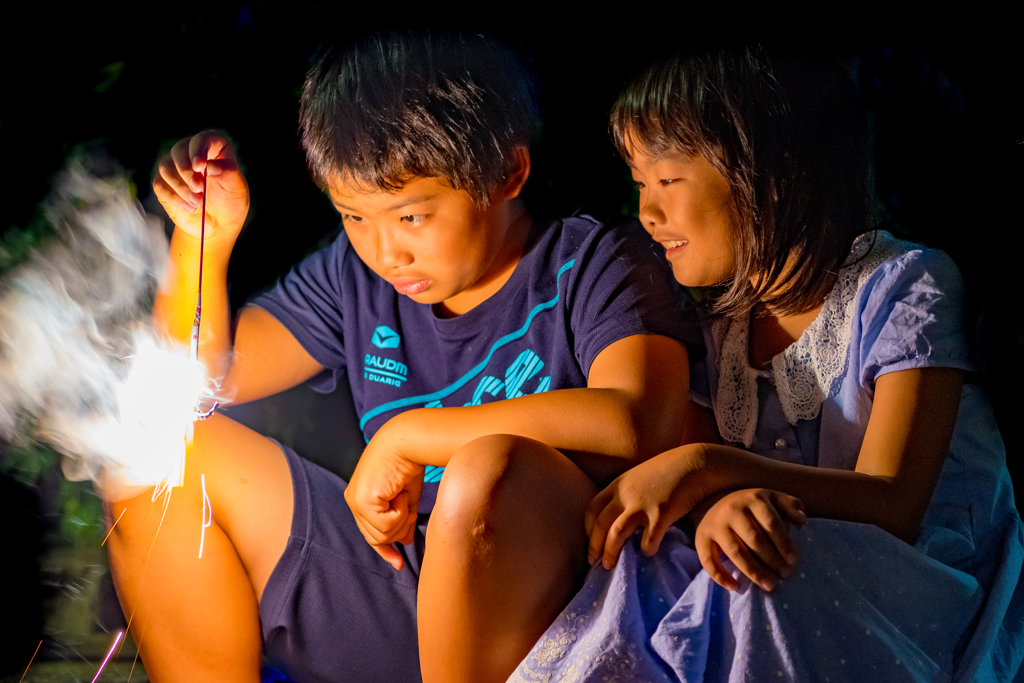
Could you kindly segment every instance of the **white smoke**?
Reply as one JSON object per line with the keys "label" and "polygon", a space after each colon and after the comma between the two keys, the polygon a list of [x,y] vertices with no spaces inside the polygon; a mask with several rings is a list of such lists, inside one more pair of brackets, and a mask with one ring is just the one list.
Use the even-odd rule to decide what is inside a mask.
{"label": "white smoke", "polygon": [[31,425],[33,437],[48,442],[64,454],[62,468],[68,479],[101,481],[113,476],[118,482],[152,486],[166,480],[180,464],[185,435],[200,397],[214,393],[201,365],[189,361],[187,347],[173,347],[158,340],[150,323],[152,302],[165,264],[168,246],[160,220],[146,214],[135,200],[126,176],[120,171],[100,175],[91,171],[104,163],[76,160],[63,172],[43,210],[58,236],[0,282],[0,437],[13,442]]}

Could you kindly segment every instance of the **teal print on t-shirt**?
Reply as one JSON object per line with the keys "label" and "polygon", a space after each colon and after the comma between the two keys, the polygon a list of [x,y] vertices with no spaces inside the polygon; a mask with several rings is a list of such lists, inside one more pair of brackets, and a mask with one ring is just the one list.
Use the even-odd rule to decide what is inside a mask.
{"label": "teal print on t-shirt", "polygon": [[400,343],[400,337],[397,332],[385,325],[375,327],[371,341],[374,346],[383,349],[388,349],[397,348]]}

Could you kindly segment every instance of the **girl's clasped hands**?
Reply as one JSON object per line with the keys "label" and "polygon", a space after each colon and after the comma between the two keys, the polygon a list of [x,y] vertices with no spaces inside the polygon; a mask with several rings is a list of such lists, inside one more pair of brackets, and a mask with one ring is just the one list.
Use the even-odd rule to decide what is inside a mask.
{"label": "girl's clasped hands", "polygon": [[648,558],[656,553],[668,528],[681,520],[695,528],[693,539],[702,566],[716,583],[729,590],[736,590],[740,584],[723,562],[723,555],[753,582],[770,592],[778,581],[790,576],[799,558],[788,529],[789,524],[803,525],[808,519],[800,499],[781,492],[761,488],[730,491],[705,499],[703,484],[708,472],[702,447],[698,444],[678,448],[655,457],[625,472],[597,495],[588,508],[585,520],[590,543],[588,557],[591,564],[601,559],[605,568],[611,569],[615,564],[624,544],[638,529],[643,529],[640,549]]}

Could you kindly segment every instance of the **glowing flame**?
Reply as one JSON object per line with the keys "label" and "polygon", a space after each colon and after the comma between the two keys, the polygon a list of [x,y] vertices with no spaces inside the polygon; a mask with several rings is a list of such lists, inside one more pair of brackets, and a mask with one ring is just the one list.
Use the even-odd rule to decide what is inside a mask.
{"label": "glowing flame", "polygon": [[217,389],[207,380],[203,364],[189,359],[187,350],[158,345],[151,337],[140,334],[136,336],[135,354],[125,360],[130,366],[126,380],[114,388],[117,414],[106,416],[90,429],[88,442],[92,450],[105,457],[109,476],[114,474],[123,484],[150,485],[168,482],[174,487],[184,478],[183,437],[190,429],[196,417],[196,408],[202,399],[212,397]]}
{"label": "glowing flame", "polygon": [[[59,180],[44,210],[57,236],[0,282],[0,438],[12,441],[30,436],[48,442],[64,454],[62,467],[69,480],[90,479],[104,487],[156,486],[154,497],[167,487],[181,486],[193,422],[224,400],[198,360],[189,360],[189,348],[164,344],[150,322],[152,300],[164,266],[168,246],[161,222],[147,215],[135,200],[127,178],[119,172],[98,177],[84,165],[74,160]],[[124,490],[124,495],[138,495],[139,491]]]}

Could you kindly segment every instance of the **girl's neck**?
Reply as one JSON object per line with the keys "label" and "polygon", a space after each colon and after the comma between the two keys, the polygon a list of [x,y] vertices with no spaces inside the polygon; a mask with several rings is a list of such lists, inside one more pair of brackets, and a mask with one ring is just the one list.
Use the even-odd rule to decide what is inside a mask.
{"label": "girl's neck", "polygon": [[757,304],[752,314],[749,338],[749,361],[752,367],[761,368],[800,337],[804,331],[816,318],[821,308],[822,303],[809,310],[796,314],[776,314],[762,304]]}

